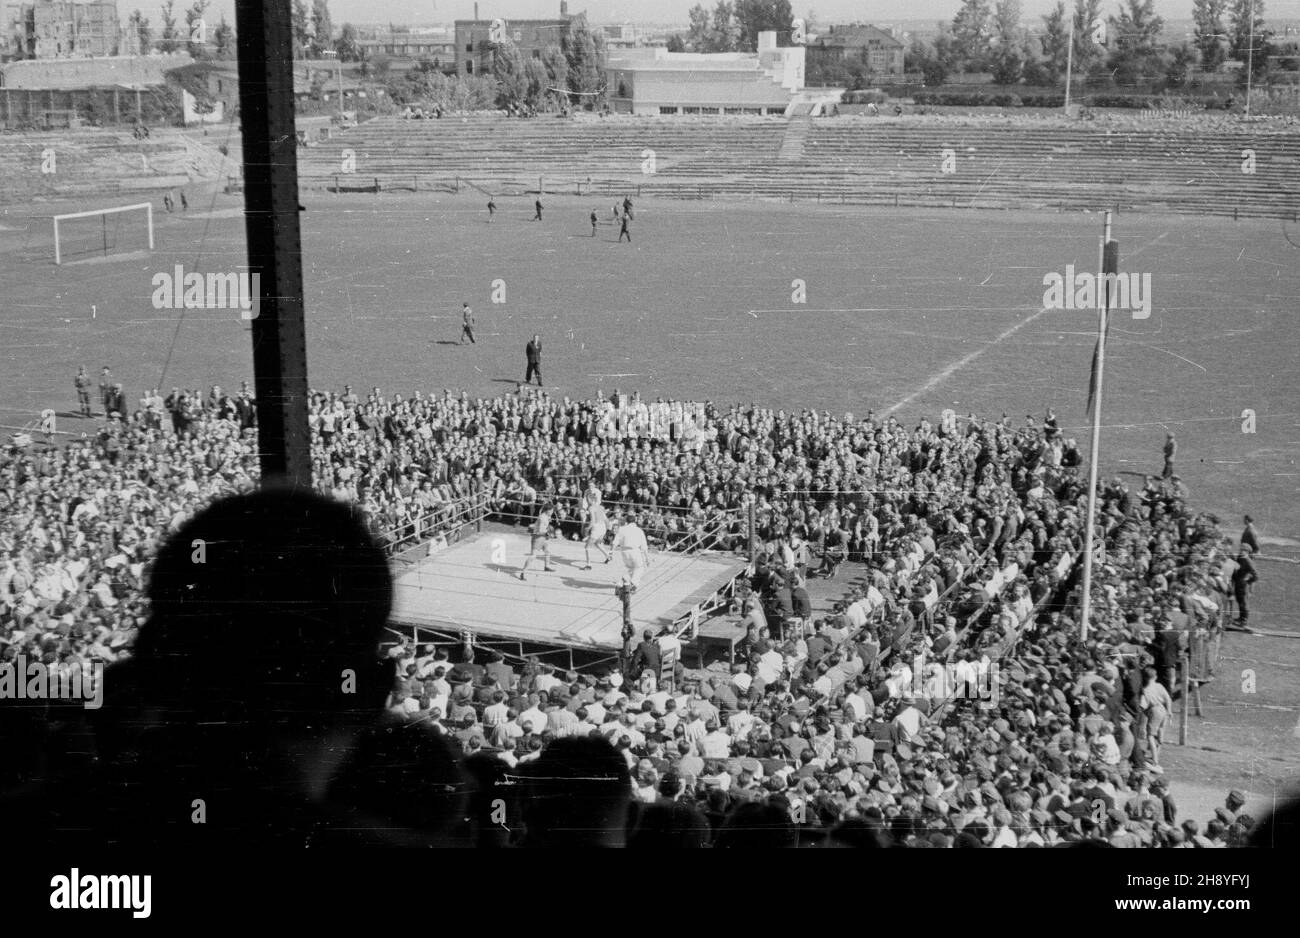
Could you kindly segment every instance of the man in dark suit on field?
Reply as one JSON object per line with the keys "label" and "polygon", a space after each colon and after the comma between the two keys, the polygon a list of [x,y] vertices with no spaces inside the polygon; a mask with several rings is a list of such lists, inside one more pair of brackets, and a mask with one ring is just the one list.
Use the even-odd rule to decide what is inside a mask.
{"label": "man in dark suit on field", "polygon": [[113,377],[109,368],[105,365],[101,370],[101,374],[99,386],[100,401],[104,408],[105,417],[111,412],[110,404],[110,400],[114,387]]}
{"label": "man in dark suit on field", "polygon": [[1236,560],[1236,567],[1232,574],[1232,581],[1236,603],[1238,610],[1238,617],[1235,623],[1235,628],[1243,631],[1247,629],[1249,613],[1248,603],[1250,586],[1258,580],[1258,574],[1251,558],[1252,549],[1244,543]]}
{"label": "man in dark suit on field", "polygon": [[538,386],[542,386],[542,378],[540,368],[542,345],[539,335],[534,335],[532,339],[526,346],[526,358],[527,366],[524,384],[530,384],[535,374]]}
{"label": "man in dark suit on field", "polygon": [[1259,554],[1260,548],[1256,532],[1253,525],[1253,518],[1249,515],[1244,515],[1244,522],[1245,526],[1240,539],[1241,545],[1250,548],[1253,554]]}

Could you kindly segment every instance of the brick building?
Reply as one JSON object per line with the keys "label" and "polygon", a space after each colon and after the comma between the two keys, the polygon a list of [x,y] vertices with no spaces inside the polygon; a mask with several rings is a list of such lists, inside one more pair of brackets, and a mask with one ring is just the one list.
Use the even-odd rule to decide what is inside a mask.
{"label": "brick building", "polygon": [[436,59],[450,67],[455,58],[455,36],[451,30],[437,29],[419,32],[407,31],[403,32],[393,31],[380,32],[357,40],[357,46],[368,57],[383,55],[401,59],[416,60],[421,58]]}
{"label": "brick building", "polygon": [[904,72],[905,44],[891,32],[869,25],[830,26],[828,31],[810,40],[807,45],[807,64],[810,80],[817,80],[824,75],[832,80],[838,80],[851,65],[860,65],[869,74],[884,76],[901,76]]}
{"label": "brick building", "polygon": [[121,31],[116,0],[88,0],[84,3],[73,0],[35,0],[26,3],[6,4],[4,21],[5,57],[23,59],[44,59],[116,55],[119,50]]}
{"label": "brick building", "polygon": [[504,36],[515,44],[524,58],[533,57],[540,58],[547,47],[559,45],[573,30],[588,26],[585,12],[569,14],[567,0],[561,0],[559,17],[554,19],[488,19],[456,20],[454,24],[456,73],[460,75],[475,74],[490,74],[493,66],[492,35],[493,23],[501,22]]}

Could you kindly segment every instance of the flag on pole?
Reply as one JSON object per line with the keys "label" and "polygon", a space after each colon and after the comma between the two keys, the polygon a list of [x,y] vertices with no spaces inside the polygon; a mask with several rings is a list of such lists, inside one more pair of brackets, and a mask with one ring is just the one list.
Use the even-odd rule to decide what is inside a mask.
{"label": "flag on pole", "polygon": [[1102,313],[1102,327],[1092,356],[1087,404],[1087,411],[1090,421],[1093,417],[1098,379],[1099,361],[1103,343],[1107,340],[1109,329],[1109,312],[1111,308],[1118,270],[1119,248],[1117,241],[1111,240],[1104,243],[1103,252],[1102,277],[1098,287],[1101,300],[1104,305]]}

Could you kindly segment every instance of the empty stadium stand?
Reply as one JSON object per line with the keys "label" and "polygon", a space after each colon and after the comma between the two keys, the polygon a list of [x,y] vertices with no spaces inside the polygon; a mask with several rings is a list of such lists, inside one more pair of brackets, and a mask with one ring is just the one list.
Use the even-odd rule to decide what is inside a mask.
{"label": "empty stadium stand", "polygon": [[[0,202],[12,203],[44,198],[154,191],[185,185],[200,180],[216,180],[224,163],[227,171],[233,166],[212,147],[196,142],[192,134],[177,130],[154,130],[148,139],[137,139],[127,130],[86,129],[38,133],[0,134],[0,164],[5,168],[0,177]],[[49,152],[54,153],[53,172],[42,172]]]}
{"label": "empty stadium stand", "polygon": [[[627,187],[654,177],[643,173],[644,150],[653,149],[655,172],[682,161],[726,160],[738,151],[774,157],[786,126],[785,118],[722,118],[669,120],[627,117],[604,120],[515,119],[473,116],[423,120],[380,118],[335,135],[329,142],[299,150],[300,188],[354,187],[378,177],[383,188],[455,188],[458,180],[493,192],[534,191],[541,177],[547,191],[597,191],[626,191]],[[355,154],[355,173],[342,170],[345,149]]]}
{"label": "empty stadium stand", "polygon": [[[1210,128],[1185,120],[1071,123],[1061,121],[845,118],[814,119],[805,133],[792,138],[785,118],[728,117],[724,118],[617,118],[600,121],[478,117],[417,121],[383,118],[337,135],[326,144],[299,152],[300,182],[303,188],[348,188],[377,180],[381,188],[455,188],[468,182],[493,192],[535,191],[540,177],[546,191],[620,193],[635,185],[645,195],[685,198],[758,198],[911,206],[1070,209],[1107,207],[1220,215],[1291,217],[1300,209],[1300,132],[1294,127],[1238,123]],[[345,148],[356,154],[354,182],[340,172]],[[656,173],[641,173],[643,149],[655,151]],[[940,172],[944,150],[955,151],[956,173]],[[1242,173],[1246,149],[1255,151],[1254,174]]]}
{"label": "empty stadium stand", "polygon": [[[538,191],[619,196],[627,192],[670,198],[769,199],[935,207],[1144,210],[1241,217],[1295,217],[1300,210],[1300,128],[1293,122],[1134,117],[1082,122],[1045,118],[987,118],[952,116],[801,118],[793,123],[782,117],[632,117],[524,120],[481,115],[423,120],[377,118],[298,151],[300,187],[305,190],[475,190],[500,194]],[[163,188],[204,180],[223,184],[238,171],[238,132],[202,138],[189,131],[158,130],[146,141],[112,130],[76,130],[43,134],[0,134],[0,197],[9,202],[55,195],[102,194]],[[39,172],[45,148],[58,152],[57,174]],[[229,160],[216,151],[218,138],[231,143]],[[945,151],[950,151],[955,172],[943,172]]]}

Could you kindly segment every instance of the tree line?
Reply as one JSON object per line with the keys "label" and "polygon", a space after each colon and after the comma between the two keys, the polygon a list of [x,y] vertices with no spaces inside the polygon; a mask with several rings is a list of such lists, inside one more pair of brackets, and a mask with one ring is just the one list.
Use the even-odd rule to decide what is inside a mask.
{"label": "tree line", "polygon": [[[212,0],[196,0],[183,11],[184,27],[180,25],[177,14],[176,0],[166,0],[159,8],[157,33],[149,17],[138,8],[129,15],[126,27],[127,35],[133,35],[140,52],[189,52],[195,59],[232,59],[236,58],[235,31],[223,13],[216,23],[209,21],[207,14]],[[351,49],[356,50],[356,30],[350,26],[345,26],[345,35],[335,40],[327,0],[313,0],[310,10],[304,0],[293,0],[291,22],[295,57],[319,58],[325,50],[341,51],[340,46],[349,45],[346,31],[351,30]]]}
{"label": "tree line", "polygon": [[1033,35],[1023,26],[1021,0],[963,0],[951,23],[940,23],[938,35],[928,42],[915,38],[905,56],[905,71],[921,73],[927,85],[942,85],[952,74],[990,72],[996,85],[1060,86],[1064,81],[1071,52],[1070,30],[1073,21],[1073,73],[1076,77],[1122,85],[1153,83],[1172,88],[1186,84],[1195,71],[1212,72],[1230,60],[1249,65],[1258,80],[1268,71],[1271,34],[1264,21],[1264,0],[1193,0],[1193,40],[1167,43],[1160,38],[1166,21],[1155,12],[1154,0],[1122,0],[1115,14],[1103,15],[1102,0],[1073,0],[1073,10],[1060,0],[1052,11],[1042,16],[1042,28]]}
{"label": "tree line", "polygon": [[726,52],[753,52],[757,50],[758,33],[765,31],[777,31],[779,42],[787,41],[790,34],[793,14],[789,0],[718,0],[711,13],[701,4],[696,4],[689,12],[689,28],[687,33],[669,36],[668,51],[675,52],[717,53]]}

